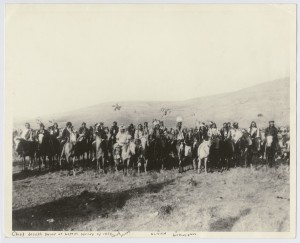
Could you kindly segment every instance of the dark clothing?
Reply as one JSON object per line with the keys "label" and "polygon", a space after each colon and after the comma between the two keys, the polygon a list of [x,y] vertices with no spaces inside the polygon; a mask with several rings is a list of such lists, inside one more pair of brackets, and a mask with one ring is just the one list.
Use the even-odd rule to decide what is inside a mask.
{"label": "dark clothing", "polygon": [[41,134],[45,135],[44,136],[44,138],[49,138],[50,134],[46,129],[41,129],[39,130],[38,130],[36,135],[37,137]]}
{"label": "dark clothing", "polygon": [[59,132],[60,132],[58,128],[54,128],[52,125],[50,128],[49,126],[49,130],[50,134],[57,138],[58,136],[59,138]]}
{"label": "dark clothing", "polygon": [[274,142],[278,142],[278,135],[277,137],[278,132],[277,128],[273,127],[269,127],[267,128],[266,128],[265,132],[265,136],[273,136],[273,140]]}
{"label": "dark clothing", "polygon": [[207,139],[208,135],[207,136],[208,130],[206,127],[200,127],[199,130],[199,136],[200,140],[199,141],[201,142],[205,139]]}
{"label": "dark clothing", "polygon": [[79,133],[80,135],[83,134],[85,138],[89,138],[89,129],[85,127],[80,127],[79,129]]}
{"label": "dark clothing", "polygon": [[101,128],[100,125],[96,130],[95,134],[98,136],[102,139],[107,139],[107,135],[104,129],[105,128]]}
{"label": "dark clothing", "polygon": [[128,130],[129,135],[130,134],[133,139],[135,132],[135,131],[134,127],[129,127]]}
{"label": "dark clothing", "polygon": [[229,129],[227,129],[223,127],[223,129],[222,127],[220,131],[221,137],[223,141],[228,137]]}
{"label": "dark clothing", "polygon": [[188,132],[185,136],[185,144],[188,146],[192,146],[193,144],[194,138],[194,134],[190,132]]}
{"label": "dark clothing", "polygon": [[112,126],[110,130],[111,138],[110,138],[114,145],[116,142],[116,135],[117,135],[119,131],[119,127],[117,126]]}
{"label": "dark clothing", "polygon": [[70,139],[70,135],[71,135],[68,129],[66,128],[65,127],[62,133],[62,141],[65,141]]}

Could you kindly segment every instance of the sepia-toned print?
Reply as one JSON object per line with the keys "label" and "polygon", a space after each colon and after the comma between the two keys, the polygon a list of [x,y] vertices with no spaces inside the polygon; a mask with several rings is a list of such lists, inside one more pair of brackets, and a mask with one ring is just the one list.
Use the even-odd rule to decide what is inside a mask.
{"label": "sepia-toned print", "polygon": [[289,4],[274,5],[220,4],[167,5],[53,4],[7,4],[5,28],[6,140],[6,236],[18,237],[221,237],[294,237],[296,220],[296,65],[296,6]]}

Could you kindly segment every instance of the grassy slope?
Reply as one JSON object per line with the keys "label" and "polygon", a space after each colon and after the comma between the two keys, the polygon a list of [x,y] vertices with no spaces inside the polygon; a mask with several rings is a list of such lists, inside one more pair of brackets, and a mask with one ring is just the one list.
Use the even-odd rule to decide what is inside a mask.
{"label": "grassy slope", "polygon": [[[154,230],[167,231],[242,231],[289,231],[289,167],[282,165],[277,169],[269,169],[266,173],[263,169],[255,170],[238,168],[222,173],[197,174],[191,171],[181,174],[171,170],[160,173],[154,172],[147,174],[127,176],[113,174],[99,175],[90,170],[75,177],[67,176],[65,172],[55,172],[26,178],[14,177],[13,188],[13,215],[14,229],[37,230],[123,230],[150,231]],[[48,219],[54,219],[53,223],[47,222]]]}
{"label": "grassy slope", "polygon": [[[264,83],[235,92],[175,102],[119,102],[122,107],[121,111],[114,111],[112,107],[113,103],[106,103],[92,106],[60,114],[42,118],[45,123],[50,119],[56,119],[62,127],[66,121],[72,121],[76,128],[84,121],[91,125],[103,120],[108,126],[115,120],[121,123],[128,124],[132,122],[136,124],[145,121],[151,122],[153,118],[161,118],[160,108],[165,107],[172,108],[172,112],[166,120],[167,126],[174,126],[176,117],[180,115],[184,118],[184,125],[189,126],[194,126],[196,119],[204,121],[214,120],[219,126],[225,121],[238,121],[242,127],[248,127],[252,120],[257,120],[259,127],[265,127],[270,119],[274,119],[278,125],[289,125],[289,113],[290,109],[289,102],[289,78]],[[22,126],[24,121],[15,121],[15,126]],[[35,119],[28,120],[35,126]],[[263,114],[263,117],[256,117],[259,113]]]}

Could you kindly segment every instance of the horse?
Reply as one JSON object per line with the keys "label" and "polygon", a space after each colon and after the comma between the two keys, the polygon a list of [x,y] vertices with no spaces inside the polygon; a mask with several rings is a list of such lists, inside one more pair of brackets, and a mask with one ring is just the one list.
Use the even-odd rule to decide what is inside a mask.
{"label": "horse", "polygon": [[53,159],[54,152],[55,153],[53,144],[51,144],[50,139],[50,134],[39,133],[37,137],[37,142],[38,140],[37,146],[36,157],[38,158],[39,162],[39,170],[41,170],[41,161],[43,165],[45,162],[46,164],[46,159],[48,156],[49,162],[49,169],[52,165]]}
{"label": "horse", "polygon": [[[167,139],[163,136],[159,136],[153,137],[155,136],[151,135],[149,137],[149,144],[147,154],[149,161],[151,161],[154,168],[155,167],[157,169],[164,169],[164,166],[168,155],[167,148]],[[146,165],[146,166],[148,170],[148,161]]]}
{"label": "horse", "polygon": [[77,138],[76,133],[72,132],[71,131],[70,136],[64,145],[62,151],[60,159],[60,168],[61,166],[62,157],[65,156],[66,160],[66,161],[69,165],[71,158],[72,160],[72,164],[73,176],[77,175],[76,174],[75,167],[75,158],[76,160],[75,151],[75,147],[77,140]]}
{"label": "horse", "polygon": [[255,163],[255,167],[257,166],[257,162],[259,157],[260,157],[262,150],[262,141],[260,137],[254,137],[256,138],[252,138],[252,144],[249,148],[248,155],[248,161],[250,162],[250,166],[252,169],[253,160],[254,158]]}
{"label": "horse", "polygon": [[125,143],[122,147],[122,158],[123,162],[126,167],[126,174],[128,174],[129,169],[131,165],[132,170],[133,169],[135,168],[135,162],[136,148],[136,144],[132,140],[127,143]]}
{"label": "horse", "polygon": [[103,138],[100,135],[96,134],[94,145],[95,146],[96,162],[96,170],[101,171],[99,170],[105,171],[105,164],[108,156],[107,141]]}
{"label": "horse", "polygon": [[252,145],[252,141],[250,133],[249,133],[246,131],[244,131],[241,138],[237,141],[237,147],[238,159],[244,159],[244,161],[245,169],[248,165],[249,151]]}
{"label": "horse", "polygon": [[274,162],[275,162],[276,144],[272,135],[267,135],[265,140],[264,147],[264,157],[266,161],[266,166],[272,167]]}
{"label": "horse", "polygon": [[136,139],[135,142],[136,147],[135,148],[135,154],[137,158],[138,175],[140,172],[142,165],[144,166],[144,170],[145,174],[147,172],[148,156],[147,152],[148,146],[148,141],[146,137],[142,137],[141,139]]}
{"label": "horse", "polygon": [[52,158],[53,162],[55,159],[58,163],[61,154],[60,143],[59,139],[54,136],[55,135],[50,135],[49,141],[51,149],[52,149]]}
{"label": "horse", "polygon": [[117,173],[118,171],[118,166],[123,165],[123,173],[125,173],[124,168],[125,167],[122,160],[122,147],[117,143],[113,146],[113,150],[112,154],[113,153],[114,169]]}
{"label": "horse", "polygon": [[209,154],[209,160],[211,164],[211,166],[220,167],[221,167],[220,163],[221,157],[220,146],[221,140],[219,136],[217,135],[215,136],[214,136],[209,139],[210,143]]}
{"label": "horse", "polygon": [[222,170],[224,169],[229,170],[231,162],[234,160],[235,154],[235,142],[231,139],[225,139],[220,141],[220,150],[221,164]]}
{"label": "horse", "polygon": [[188,160],[192,159],[192,146],[190,146],[186,144],[182,141],[178,141],[177,146],[177,150],[179,162],[179,173],[183,172],[184,165],[186,164]]}
{"label": "horse", "polygon": [[199,145],[197,153],[198,155],[198,172],[200,175],[201,169],[202,160],[204,161],[205,173],[207,173],[207,164],[208,158],[210,154],[211,140],[203,140],[203,142]]}
{"label": "horse", "polygon": [[91,150],[90,146],[91,146],[88,138],[83,135],[79,135],[79,137],[77,139],[74,150],[75,151],[75,155],[79,158],[82,158],[84,162],[86,157],[87,160],[89,157],[90,150]]}
{"label": "horse", "polygon": [[36,141],[28,141],[24,139],[15,137],[17,138],[14,139],[15,147],[16,151],[19,157],[20,156],[22,158],[23,166],[23,170],[27,169],[26,168],[26,157],[29,157],[30,160],[28,168],[34,169],[34,162],[36,153],[37,145]]}

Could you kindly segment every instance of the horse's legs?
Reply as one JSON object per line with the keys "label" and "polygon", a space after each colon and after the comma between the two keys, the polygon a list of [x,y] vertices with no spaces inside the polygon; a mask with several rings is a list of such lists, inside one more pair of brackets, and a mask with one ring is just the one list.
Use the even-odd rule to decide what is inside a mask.
{"label": "horse's legs", "polygon": [[38,159],[39,163],[39,171],[41,171],[41,157],[39,155]]}
{"label": "horse's legs", "polygon": [[207,158],[204,158],[204,160],[205,172],[207,175]]}
{"label": "horse's legs", "polygon": [[138,165],[137,163],[138,169],[138,175],[140,175],[141,159],[140,157],[138,160]]}
{"label": "horse's legs", "polygon": [[25,156],[23,156],[22,159],[23,171],[25,170]]}
{"label": "horse's legs", "polygon": [[196,171],[197,169],[196,164],[196,160],[198,159],[194,158],[193,161],[193,170]]}
{"label": "horse's legs", "polygon": [[148,160],[149,159],[145,159],[145,163],[144,167],[145,173],[147,172]]}
{"label": "horse's legs", "polygon": [[75,165],[75,162],[76,156],[73,156],[72,161],[73,177],[74,176],[76,175]]}
{"label": "horse's legs", "polygon": [[180,157],[179,159],[179,169],[178,167],[179,173],[182,173],[182,161]]}
{"label": "horse's legs", "polygon": [[126,163],[126,174],[129,174],[130,158],[127,158]]}
{"label": "horse's legs", "polygon": [[201,159],[199,157],[198,162],[198,172],[200,175],[201,171]]}

